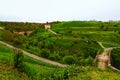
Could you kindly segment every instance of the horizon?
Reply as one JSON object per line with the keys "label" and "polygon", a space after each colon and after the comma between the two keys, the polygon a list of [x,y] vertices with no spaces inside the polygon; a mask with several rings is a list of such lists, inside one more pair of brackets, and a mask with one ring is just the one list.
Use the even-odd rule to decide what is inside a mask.
{"label": "horizon", "polygon": [[0,0],[0,8],[1,6],[0,15],[0,21],[17,22],[38,22],[43,23],[47,22],[60,21],[88,21],[92,20],[101,21],[108,21],[112,20],[115,21],[119,21],[120,19],[120,4],[119,6],[120,1],[118,0],[83,0],[70,0],[72,1],[66,0],[50,0],[52,1],[47,0],[41,1],[43,0],[19,0],[21,1],[15,0],[10,1],[6,0],[3,0],[5,1]]}

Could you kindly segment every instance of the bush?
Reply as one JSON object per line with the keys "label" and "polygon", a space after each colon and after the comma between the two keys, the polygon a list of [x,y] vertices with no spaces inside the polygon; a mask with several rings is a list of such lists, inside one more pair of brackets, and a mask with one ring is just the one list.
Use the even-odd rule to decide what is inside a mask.
{"label": "bush", "polygon": [[40,51],[40,56],[46,58],[50,57],[49,56],[49,52],[45,49],[42,49],[41,53]]}
{"label": "bush", "polygon": [[14,68],[17,68],[18,70],[22,70],[21,69],[23,65],[23,55],[22,51],[21,51],[17,49],[16,49],[13,55],[13,60]]}
{"label": "bush", "polygon": [[64,62],[68,64],[72,64],[76,62],[74,57],[72,56],[65,56],[63,59]]}
{"label": "bush", "polygon": [[14,40],[14,36],[12,32],[8,31],[4,31],[2,35],[2,36],[5,40],[12,41]]}
{"label": "bush", "polygon": [[84,61],[86,65],[92,65],[93,61],[93,59],[90,55],[89,57],[84,60],[86,61]]}
{"label": "bush", "polygon": [[119,69],[120,69],[120,63],[119,65],[120,61],[120,57],[119,59],[120,53],[120,48],[115,48],[117,49],[113,49],[111,52],[112,64],[114,66]]}
{"label": "bush", "polygon": [[60,70],[54,73],[54,75],[52,79],[55,80],[67,80],[71,77],[75,76],[80,72],[80,68],[75,66],[76,65],[72,65],[70,66],[69,66],[66,68]]}
{"label": "bush", "polygon": [[19,39],[15,39],[14,42],[15,45],[21,45],[22,43]]}

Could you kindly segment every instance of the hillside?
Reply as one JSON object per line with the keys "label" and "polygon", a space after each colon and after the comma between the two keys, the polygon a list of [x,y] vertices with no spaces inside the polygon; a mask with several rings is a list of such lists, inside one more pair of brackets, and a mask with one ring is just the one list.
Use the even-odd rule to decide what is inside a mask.
{"label": "hillside", "polygon": [[[38,80],[41,79],[39,80],[43,80],[46,77],[48,77],[49,80],[51,76],[47,73],[50,72],[51,72],[52,69],[54,69],[55,72],[55,68],[51,68],[50,67],[48,64],[46,65],[45,63],[39,62],[33,59],[26,56],[25,56],[24,60],[26,63],[28,69],[30,69],[31,74],[32,72],[31,76],[30,73],[26,73],[29,74],[29,78],[27,77],[25,73],[22,73],[17,70],[12,67],[14,66],[12,66],[10,61],[12,61],[12,55],[11,55],[13,51],[2,45],[0,45],[0,51],[1,49],[0,56],[1,54],[0,59],[0,72],[3,74],[0,74],[0,79],[3,80],[30,80],[30,77],[32,77],[32,75],[36,75],[34,78],[36,80],[38,78]],[[72,75],[74,74],[69,74],[69,80],[84,80],[89,79],[94,80],[98,79],[97,80],[105,79],[103,80],[115,80],[113,79],[119,80],[120,78],[119,76],[120,74],[109,69],[108,69],[104,71],[103,71],[91,66],[90,67],[88,66],[84,67],[82,66],[77,69],[78,68],[74,69],[77,70],[78,75],[77,73],[76,75],[75,72],[73,78]],[[40,72],[39,71],[43,73],[40,73],[43,77],[44,75],[44,78],[39,78],[37,77],[36,72],[38,73]],[[69,73],[73,71],[74,70],[68,69],[70,71],[68,71]],[[58,73],[54,73],[57,75],[58,75]],[[55,78],[58,80],[60,79]],[[75,67],[71,67],[74,68],[75,68]],[[48,65],[49,67],[47,67]],[[36,76],[37,78],[35,78]],[[42,66],[43,65],[45,66]],[[60,76],[60,73],[59,74]],[[62,78],[62,75],[61,76]]]}
{"label": "hillside", "polygon": [[[120,45],[120,22],[112,22],[82,21],[69,21],[67,22],[62,22],[50,23],[51,25],[51,29],[44,29],[43,24],[27,23],[14,23],[0,22],[0,26],[5,28],[5,30],[0,30],[0,40],[1,40],[14,46],[18,48],[24,49],[24,50],[29,52],[37,56],[39,56],[45,58],[64,64],[70,65],[66,68],[61,68],[52,65],[32,58],[25,55],[24,54],[22,60],[23,62],[20,69],[20,72],[18,68],[17,72],[24,73],[21,75],[26,76],[25,79],[44,80],[42,79],[49,80],[53,79],[56,80],[62,80],[66,79],[75,80],[89,80],[87,79],[95,80],[99,80],[103,79],[107,80],[106,76],[110,80],[117,79],[119,80],[119,73],[113,71],[107,68],[107,70],[103,71],[96,68],[98,63],[98,60],[94,63],[93,63],[97,53],[101,54],[103,52],[103,48],[97,43],[101,41],[106,48],[115,47],[119,47]],[[6,56],[0,57],[2,64],[4,64],[4,60],[5,58],[5,63],[10,64],[12,68],[13,67],[14,61],[13,63],[14,57],[12,56],[14,54],[13,50],[10,54],[6,54],[2,53],[0,55],[4,55]],[[112,63],[114,66],[119,68],[119,65],[117,65],[116,61],[120,61],[117,55],[119,55],[118,52],[115,52],[116,50],[113,53],[112,57],[113,59],[113,63]],[[5,51],[6,47],[0,49],[0,53]],[[26,34],[20,34],[13,32],[15,31],[19,32],[23,32]],[[27,30],[28,31],[32,31],[32,33],[28,35],[26,35]],[[4,53],[9,53],[9,51],[7,51]],[[111,77],[111,75],[113,76],[115,77]],[[12,69],[14,70],[15,69],[11,68]],[[94,76],[91,75],[96,75]]]}
{"label": "hillside", "polygon": [[80,73],[76,76],[69,79],[70,80],[119,80],[120,78],[120,73],[119,72],[115,72],[109,69],[107,69],[103,71],[98,69],[94,67],[84,67],[82,72]]}
{"label": "hillside", "polygon": [[13,51],[4,46],[0,44],[0,80],[29,80],[28,76],[21,72],[20,72],[13,68],[13,66],[11,64],[11,60],[12,62],[11,58],[12,54]]}
{"label": "hillside", "polygon": [[[45,80],[43,79],[49,80],[53,79],[54,80],[65,79],[69,78],[68,74],[72,74],[70,75],[73,76],[78,73],[75,72],[76,69],[73,69],[72,72],[69,72],[67,71],[72,69],[70,68],[76,68],[74,67],[62,68],[46,63],[45,63],[41,61],[39,61],[30,57],[23,55],[23,57],[20,56],[23,54],[19,53],[18,54],[17,56],[16,53],[17,55],[16,51],[14,51],[11,49],[7,48],[7,47],[0,44],[0,71],[1,72],[0,77],[1,80]],[[18,65],[18,67],[15,67],[16,63]],[[21,59],[22,61],[22,65],[20,64],[19,63],[21,63]],[[79,71],[78,68],[77,70]],[[16,57],[14,56],[16,55]],[[17,63],[15,62],[19,62]]]}

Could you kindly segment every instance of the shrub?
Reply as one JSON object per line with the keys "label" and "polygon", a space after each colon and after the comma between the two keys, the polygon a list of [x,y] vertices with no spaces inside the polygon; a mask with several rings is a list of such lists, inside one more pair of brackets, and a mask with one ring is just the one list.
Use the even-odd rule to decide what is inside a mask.
{"label": "shrub", "polygon": [[13,41],[14,38],[13,33],[12,33],[9,31],[4,31],[2,35],[2,36],[5,40],[12,41]]}
{"label": "shrub", "polygon": [[15,38],[14,43],[15,45],[19,45],[23,43],[19,40],[17,38],[16,40]]}
{"label": "shrub", "polygon": [[46,49],[42,49],[42,51],[40,53],[41,56],[45,58],[48,58],[49,57],[49,53]]}
{"label": "shrub", "polygon": [[84,61],[86,65],[92,65],[93,61],[93,59],[90,55],[89,57],[84,60],[86,61]]}
{"label": "shrub", "polygon": [[23,63],[23,55],[22,51],[21,51],[17,49],[16,49],[13,55],[13,60],[14,68],[18,68],[16,69],[21,70]]}
{"label": "shrub", "polygon": [[54,73],[54,75],[52,79],[57,80],[67,80],[71,77],[75,76],[80,72],[80,68],[75,66],[76,65],[72,65],[70,66],[69,66],[66,68],[60,70]]}
{"label": "shrub", "polygon": [[120,63],[119,65],[120,61],[120,57],[119,59],[120,53],[120,48],[116,48],[117,49],[113,49],[111,52],[112,63],[113,67],[114,65],[115,67],[120,69]]}
{"label": "shrub", "polygon": [[72,64],[75,63],[75,58],[72,56],[65,56],[63,59],[64,62],[68,64]]}

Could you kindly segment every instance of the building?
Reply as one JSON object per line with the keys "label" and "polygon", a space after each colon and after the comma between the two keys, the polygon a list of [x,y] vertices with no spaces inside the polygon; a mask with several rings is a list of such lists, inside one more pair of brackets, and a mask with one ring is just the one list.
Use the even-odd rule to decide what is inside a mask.
{"label": "building", "polygon": [[51,26],[48,22],[44,25],[45,29],[50,29],[51,27]]}

